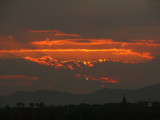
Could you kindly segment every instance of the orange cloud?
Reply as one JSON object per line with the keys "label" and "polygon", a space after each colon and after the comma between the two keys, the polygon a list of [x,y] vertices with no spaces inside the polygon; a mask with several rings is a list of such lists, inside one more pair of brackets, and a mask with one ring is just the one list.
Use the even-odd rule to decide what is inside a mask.
{"label": "orange cloud", "polygon": [[133,42],[146,45],[153,46],[160,46],[160,40],[132,40]]}
{"label": "orange cloud", "polygon": [[21,79],[29,81],[33,81],[38,79],[38,77],[31,77],[24,75],[0,75],[0,80],[14,80]]}
{"label": "orange cloud", "polygon": [[[83,61],[70,60],[66,61],[61,61],[55,60],[52,58],[48,56],[44,56],[40,58],[25,57],[24,59],[27,60],[40,64],[50,66],[52,66],[56,68],[61,68],[73,70],[78,68],[83,69],[83,67],[84,66],[91,67],[95,66],[94,65],[93,61],[92,63]],[[82,67],[80,64],[80,63],[83,63],[83,65]]]}
{"label": "orange cloud", "polygon": [[90,66],[94,66],[90,63],[95,62],[102,62],[109,61],[127,63],[137,63],[146,62],[151,60],[154,59],[154,56],[150,55],[152,54],[148,52],[141,52],[143,53],[136,52],[132,50],[128,49],[24,49],[20,50],[0,50],[0,57],[1,55],[3,56],[4,54],[9,56],[11,54],[18,57],[19,58],[23,58],[28,57],[35,58],[43,56],[48,56],[53,59],[59,61],[75,61],[82,62],[87,65]]}
{"label": "orange cloud", "polygon": [[[29,42],[27,45],[26,43],[23,45],[16,42],[18,41],[14,38],[7,36],[8,40],[4,40],[0,41],[1,46],[0,55],[0,59],[13,58],[25,58],[26,60],[27,56],[31,61],[47,65],[47,64],[51,65],[53,63],[43,60],[44,56],[47,56],[53,59],[55,64],[51,66],[53,66],[62,67],[64,63],[62,62],[67,61],[72,61],[79,66],[78,62],[80,62],[87,66],[93,67],[95,63],[100,62],[104,62],[109,61],[127,63],[139,63],[146,62],[150,61],[160,54],[159,51],[160,47],[159,40],[134,40],[127,42],[120,42],[114,41],[111,39],[86,39],[81,37],[82,38],[72,39],[74,38],[66,39],[65,36],[73,37],[74,36],[80,37],[81,36],[77,34],[69,34],[63,33],[57,30],[30,30],[30,32],[34,34],[32,39],[34,39],[34,35],[40,36],[41,34],[45,35],[43,37],[50,35],[55,36],[62,36],[64,37],[60,39],[56,38],[55,40],[52,38],[44,40],[35,41]],[[70,67],[67,68],[71,68],[75,68],[71,65]],[[44,33],[52,33],[50,34],[42,34]],[[55,62],[56,59],[59,62]],[[7,47],[7,49],[3,49]],[[5,46],[4,48],[2,47]]]}
{"label": "orange cloud", "polygon": [[86,39],[71,39],[57,40],[52,40],[52,41],[48,39],[47,39],[43,41],[30,42],[32,45],[37,46],[48,46],[63,45],[100,45],[107,44],[111,44],[111,40],[110,39],[104,40],[100,40],[88,39],[84,40]]}
{"label": "orange cloud", "polygon": [[89,49],[87,50],[92,49],[124,49],[128,50],[129,49],[138,53],[149,53],[153,55],[151,56],[156,56],[160,54],[159,49],[160,51],[160,44],[158,40],[157,41],[149,40],[142,40],[126,42],[116,42],[111,39],[67,39],[53,40],[47,39],[43,41],[40,41],[30,42],[31,46],[33,46],[37,48],[38,49]]}
{"label": "orange cloud", "polygon": [[80,35],[76,34],[71,34],[61,33],[57,33],[53,35],[58,36],[63,36],[76,37],[80,37]]}
{"label": "orange cloud", "polygon": [[[105,57],[99,57],[99,59],[105,59],[110,61],[128,63],[140,63],[146,61],[141,59],[141,58],[145,58],[147,62],[155,58],[155,56],[159,56],[160,42],[159,40],[132,40],[128,42],[120,42],[114,41],[111,39],[84,39],[80,38],[82,39],[56,39],[54,40],[48,39],[41,41],[30,42],[30,44],[38,49],[58,49],[63,51],[86,51],[91,53],[92,54],[94,50],[95,55],[100,53],[107,57],[103,58]],[[94,57],[90,57],[88,58],[92,58]],[[113,51],[112,52],[112,53],[109,52]],[[125,58],[126,60],[126,61],[124,60]],[[139,61],[141,62],[136,62]],[[105,50],[105,54],[104,52]]]}
{"label": "orange cloud", "polygon": [[30,32],[35,33],[53,33],[54,36],[60,36],[73,37],[82,37],[80,35],[76,34],[71,34],[63,33],[57,30],[30,30]]}
{"label": "orange cloud", "polygon": [[[136,64],[149,62],[155,58],[160,55],[160,40],[130,40],[126,42],[113,41],[112,39],[92,39],[84,38],[77,34],[71,34],[63,33],[57,30],[32,30],[27,34],[20,35],[20,37],[8,35],[4,37],[0,37],[0,59],[15,59],[19,58],[39,64],[49,66],[53,68],[65,69],[69,72],[76,74],[75,78],[94,82],[99,83],[101,87],[105,87],[105,83],[113,83],[114,85],[118,81],[114,79],[103,74],[102,76],[95,76],[89,75],[92,70],[99,66],[103,65],[102,63],[110,61],[115,62],[120,62],[126,64]],[[23,75],[8,75],[4,76],[0,76],[0,85],[5,86],[13,86],[17,87],[24,86],[30,86],[34,83],[31,81],[37,80],[39,77],[31,77]],[[21,39],[22,37],[22,42],[18,42],[15,38]],[[53,87],[53,85],[44,85],[48,87]]]}
{"label": "orange cloud", "polygon": [[24,75],[0,75],[0,85],[5,86],[12,86],[16,87],[25,86],[30,86],[33,84],[31,82],[39,79],[37,78],[39,77],[32,77]]}
{"label": "orange cloud", "polygon": [[14,38],[13,36],[1,36],[0,34],[0,47],[1,51],[3,49],[21,49],[26,47],[23,45],[15,39]]}
{"label": "orange cloud", "polygon": [[83,45],[81,46],[88,45],[86,46],[92,45],[90,46],[97,45],[104,45],[102,46],[98,46],[101,47],[102,47],[105,45],[119,45],[119,47],[130,46],[154,46],[152,47],[160,46],[159,42],[158,44],[157,42],[159,41],[149,40],[131,40],[134,42],[116,42],[111,39],[70,39],[54,40],[47,39],[43,41],[30,42],[32,45],[37,46],[54,46],[55,48],[55,45],[71,45],[69,46],[74,45],[80,46]]}
{"label": "orange cloud", "polygon": [[88,81],[89,80],[96,80],[101,82],[102,83],[117,83],[117,80],[115,80],[111,78],[105,77],[101,77],[97,78],[93,76],[84,75],[78,74],[74,77],[78,79],[83,78]]}

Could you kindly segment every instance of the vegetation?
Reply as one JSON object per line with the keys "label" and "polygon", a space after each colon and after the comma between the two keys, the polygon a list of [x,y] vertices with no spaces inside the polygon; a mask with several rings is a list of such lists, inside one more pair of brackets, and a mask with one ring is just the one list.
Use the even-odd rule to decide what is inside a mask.
{"label": "vegetation", "polygon": [[16,107],[11,107],[7,105],[5,108],[1,108],[0,111],[0,119],[3,120],[159,120],[160,118],[160,103],[156,102],[152,103],[152,107],[148,106],[148,102],[129,103],[125,103],[123,99],[122,103],[110,103],[101,105],[95,104],[91,105],[83,103],[79,105],[67,105],[63,106],[59,105],[60,106],[56,106],[50,105],[52,106],[46,106],[43,102],[39,103],[31,103],[28,105],[24,105],[24,103],[20,102],[18,102]]}

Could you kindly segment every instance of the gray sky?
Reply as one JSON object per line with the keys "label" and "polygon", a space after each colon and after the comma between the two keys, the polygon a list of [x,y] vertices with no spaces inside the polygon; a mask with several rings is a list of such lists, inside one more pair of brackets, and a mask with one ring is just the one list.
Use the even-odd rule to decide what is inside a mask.
{"label": "gray sky", "polygon": [[[0,95],[7,94],[19,90],[32,90],[47,89],[77,93],[89,93],[103,88],[101,87],[118,88],[138,88],[153,84],[159,83],[160,77],[159,78],[160,65],[159,61],[160,49],[160,0],[83,0],[0,0],[0,49],[3,50],[37,49],[70,48],[84,48],[81,44],[76,45],[67,39],[83,39],[80,41],[75,41],[83,44],[87,43],[91,43],[100,41],[101,45],[96,45],[94,46],[90,44],[86,45],[86,49],[128,49],[132,49],[132,54],[124,56],[122,54],[116,57],[115,53],[107,53],[106,56],[111,61],[100,63],[95,63],[94,67],[89,67],[83,66],[83,70],[72,70],[60,68],[56,68],[51,65],[47,66],[43,64],[38,64],[32,61],[29,62],[21,58],[23,56],[16,53],[3,53],[0,50],[0,87],[1,91]],[[43,41],[47,39],[51,41],[60,40],[65,40],[65,45],[39,46],[31,45],[31,42]],[[117,83],[104,83],[100,80],[92,80],[95,79],[101,79],[104,77],[117,80]],[[141,61],[141,57],[145,57],[144,61],[136,64],[124,63],[124,60],[132,59],[132,61]],[[110,39],[113,41],[109,44],[102,45],[102,39]],[[93,79],[87,81],[84,77],[87,74],[89,79]],[[39,56],[43,57],[44,53],[40,53],[35,57]],[[81,74],[81,78],[76,78],[76,74]],[[154,57],[154,58],[150,60],[146,57]],[[127,44],[127,46],[122,46],[121,43]],[[80,35],[78,38],[72,35]],[[27,75],[25,76],[14,76],[16,75]],[[98,53],[93,56],[100,56]],[[39,80],[34,79],[35,75]],[[52,30],[57,30],[58,32],[53,32]],[[50,30],[49,32],[44,32],[46,30]],[[143,45],[140,45],[142,41],[143,39]],[[33,52],[31,56],[29,53],[30,57],[33,57]],[[112,56],[107,56],[108,54],[112,54]],[[28,54],[24,53],[23,57]],[[65,46],[67,43],[71,45]],[[134,43],[129,45],[126,43]],[[58,36],[55,34],[62,34]],[[94,78],[89,77],[90,76],[94,76]],[[43,32],[37,32],[42,30]],[[9,75],[9,78],[5,77]],[[27,76],[31,78],[26,78]]]}

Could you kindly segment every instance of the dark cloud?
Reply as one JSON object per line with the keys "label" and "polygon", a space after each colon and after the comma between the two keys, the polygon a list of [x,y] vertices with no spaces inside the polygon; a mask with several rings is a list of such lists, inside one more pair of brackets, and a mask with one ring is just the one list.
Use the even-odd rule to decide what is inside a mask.
{"label": "dark cloud", "polygon": [[[77,41],[81,43],[89,43],[88,38],[110,38],[116,41],[130,41],[131,39],[136,40],[160,40],[160,4],[159,0],[0,0],[0,39],[1,49],[10,49],[35,48],[28,44],[29,42],[45,40],[47,35],[49,39],[56,39],[56,37],[52,35],[54,33],[47,33],[41,34],[29,32],[31,30],[58,30],[63,33],[67,33],[71,35],[78,34],[87,40]],[[9,87],[1,87],[1,94],[6,94],[20,89],[27,90],[51,89],[71,92],[91,92],[100,89],[101,81],[87,81],[83,78],[79,79],[74,78],[79,72],[61,68],[55,69],[53,67],[41,65],[19,59],[15,60],[0,60],[0,75],[19,75],[36,76],[40,79],[32,82],[33,86],[29,86],[21,88]],[[123,88],[134,88],[141,87],[159,82],[159,74],[160,68],[159,59],[155,59],[148,63],[132,64],[128,64],[108,62],[97,64],[92,68],[86,68],[85,72],[81,73],[82,75],[86,72],[88,76],[94,76],[95,78],[108,77],[118,80],[118,83],[109,85],[110,87]],[[17,56],[12,55],[14,59]],[[156,47],[156,51],[160,50]],[[105,84],[108,86],[109,82]]]}
{"label": "dark cloud", "polygon": [[[21,90],[30,90],[49,89],[61,91],[66,91],[74,93],[79,92],[90,92],[96,90],[100,88],[100,82],[96,81],[87,81],[84,79],[76,79],[75,77],[78,73],[75,71],[70,70],[61,68],[57,69],[51,66],[40,65],[36,63],[28,62],[24,61],[26,60],[18,59],[10,59],[6,60],[1,60],[0,63],[1,68],[0,69],[2,77],[4,75],[18,75],[37,76],[38,78],[38,80],[34,81],[32,81],[33,86],[19,87],[21,88],[6,86],[1,86],[1,92],[0,94],[7,94],[7,91],[14,92],[12,91]],[[52,87],[53,85],[53,89]]]}
{"label": "dark cloud", "polygon": [[4,87],[11,87],[9,86],[14,87],[21,87],[32,86],[32,81],[37,80],[38,80],[38,77],[32,77],[24,75],[0,75],[0,86],[2,87],[6,86]]}
{"label": "dark cloud", "polygon": [[[100,65],[95,66],[96,70],[94,74],[99,74],[101,77],[104,73],[105,74],[114,78],[118,80],[121,85],[119,87],[117,83],[117,87],[126,88],[136,88],[145,86],[158,83],[160,82],[159,79],[160,79],[159,74],[160,66],[159,61],[160,59],[158,58],[148,63],[134,64],[129,64],[115,63],[111,62],[103,63]],[[101,72],[102,71],[104,72]],[[115,85],[116,87],[116,84]]]}
{"label": "dark cloud", "polygon": [[63,32],[72,34],[76,33],[81,34],[85,36],[96,37],[105,37],[112,38],[116,40],[128,40],[129,38],[140,39],[146,38],[149,39],[159,39],[159,31],[160,26],[159,21],[159,7],[156,3],[158,2],[150,2],[150,0],[133,0],[135,1],[121,0],[118,1],[114,0],[84,0],[86,1],[78,0],[47,0],[43,1],[35,0],[16,0],[12,1],[8,0],[6,1],[11,1],[3,3],[3,13],[5,14],[1,20],[1,27],[20,27],[38,29],[44,30],[45,29],[57,29]]}
{"label": "dark cloud", "polygon": [[95,67],[91,68],[85,68],[85,71],[81,71],[64,69],[60,68],[56,69],[54,67],[42,65],[30,62],[26,62],[25,60],[20,59],[16,60],[0,60],[0,64],[1,68],[0,67],[1,76],[6,75],[16,75],[37,76],[39,80],[32,81],[32,86],[20,87],[1,86],[1,92],[0,94],[7,94],[11,92],[13,92],[17,90],[30,90],[30,91],[42,89],[50,89],[54,90],[70,92],[75,93],[86,93],[95,91],[102,88],[99,86],[102,85],[100,81],[96,80],[86,80],[83,78],[76,79],[75,75],[79,74],[91,76],[97,77],[95,78],[106,77],[111,78],[118,81],[118,83],[110,84],[112,83],[104,83],[105,87],[116,88],[138,88],[153,84],[159,83],[160,76],[159,75],[160,68],[159,59],[151,61],[150,63],[132,64],[128,64],[109,62],[96,64]]}
{"label": "dark cloud", "polygon": [[89,40],[84,40],[86,39],[82,40],[78,40],[74,42],[81,43],[91,43],[93,41]]}

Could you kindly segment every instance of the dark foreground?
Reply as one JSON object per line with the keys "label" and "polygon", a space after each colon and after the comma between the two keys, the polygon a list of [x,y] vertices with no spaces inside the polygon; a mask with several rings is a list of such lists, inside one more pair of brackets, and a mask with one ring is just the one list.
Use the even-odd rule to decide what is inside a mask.
{"label": "dark foreground", "polygon": [[93,104],[95,105],[82,104],[78,105],[54,106],[46,106],[42,103],[35,105],[31,102],[30,106],[26,107],[22,104],[17,104],[17,107],[12,107],[6,106],[6,108],[1,108],[0,111],[0,120],[160,120],[160,103],[156,102],[151,106],[149,108],[146,102],[141,102],[133,104],[131,103],[126,104],[118,103],[107,104],[101,105]]}

